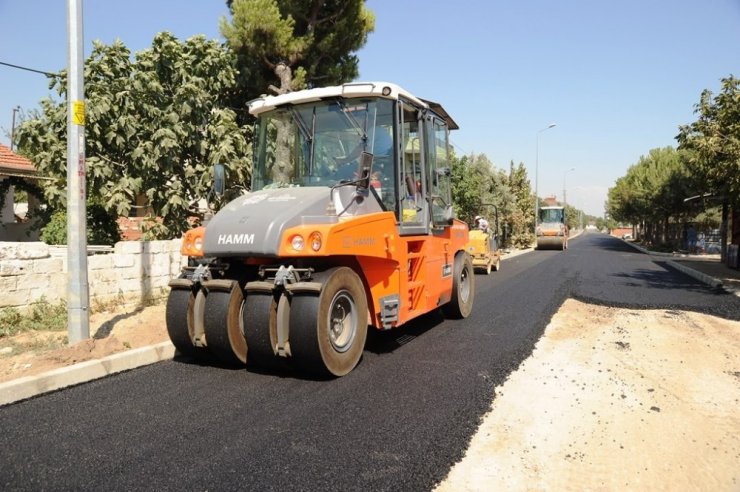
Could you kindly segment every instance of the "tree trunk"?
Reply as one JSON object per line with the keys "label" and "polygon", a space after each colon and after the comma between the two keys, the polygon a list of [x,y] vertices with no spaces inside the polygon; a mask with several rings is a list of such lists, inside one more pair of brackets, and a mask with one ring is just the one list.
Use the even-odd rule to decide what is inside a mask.
{"label": "tree trunk", "polygon": [[727,248],[728,226],[729,207],[728,200],[725,198],[722,203],[722,210],[720,230],[720,259],[721,263],[726,264],[727,262]]}
{"label": "tree trunk", "polygon": [[[293,138],[290,125],[282,122],[275,121],[277,134],[276,138],[275,163],[271,171],[273,182],[286,184],[290,183],[293,172],[293,166],[290,161],[290,157],[291,141]],[[279,95],[288,93],[291,89],[292,79],[292,72],[291,68],[281,61],[275,67],[274,72],[280,81],[280,87],[269,86],[271,90]]]}

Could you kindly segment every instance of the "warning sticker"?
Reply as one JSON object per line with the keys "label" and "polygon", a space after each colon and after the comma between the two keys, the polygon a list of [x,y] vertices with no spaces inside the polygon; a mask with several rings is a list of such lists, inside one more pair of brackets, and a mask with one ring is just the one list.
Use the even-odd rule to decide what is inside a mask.
{"label": "warning sticker", "polygon": [[72,116],[73,124],[83,126],[85,125],[85,101],[72,101],[72,109],[73,113]]}

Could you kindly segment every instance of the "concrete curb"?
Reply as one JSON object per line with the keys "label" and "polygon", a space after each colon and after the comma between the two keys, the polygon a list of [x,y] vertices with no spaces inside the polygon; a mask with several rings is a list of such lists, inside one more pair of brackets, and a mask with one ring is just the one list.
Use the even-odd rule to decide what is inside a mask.
{"label": "concrete curb", "polygon": [[[673,260],[667,260],[666,263],[672,267],[704,283],[713,287],[722,287],[729,293],[733,294],[738,297],[740,297],[740,291],[728,286],[724,285],[723,281],[717,278],[693,269]],[[622,240],[627,244],[640,251],[651,256],[664,257],[675,257],[673,253],[652,252],[638,245],[628,241]]]}
{"label": "concrete curb", "polygon": [[666,263],[672,267],[700,281],[713,287],[718,287],[723,286],[723,282],[719,279],[690,268],[677,262],[671,260],[667,260]]}
{"label": "concrete curb", "polygon": [[504,260],[510,259],[515,257],[529,252],[534,251],[534,249],[532,248],[526,248],[528,249],[515,250],[508,253],[502,255],[501,259]]}
{"label": "concrete curb", "polygon": [[20,378],[0,384],[0,406],[9,404],[48,392],[89,381],[143,366],[174,358],[175,349],[171,342],[167,341],[158,344],[119,353],[101,359],[86,361],[70,366],[57,369],[37,375]]}

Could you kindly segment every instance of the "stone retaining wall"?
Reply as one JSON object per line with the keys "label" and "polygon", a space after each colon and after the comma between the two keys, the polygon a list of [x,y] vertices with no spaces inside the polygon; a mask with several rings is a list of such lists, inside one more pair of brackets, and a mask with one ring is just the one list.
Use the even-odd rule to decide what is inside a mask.
{"label": "stone retaining wall", "polygon": [[[140,242],[136,241],[118,242],[112,253],[88,255],[88,279],[91,308],[111,303],[140,304],[166,297],[168,280],[177,276],[188,260],[180,255],[181,239],[176,240]],[[50,246],[40,242],[0,242],[0,308],[6,307],[25,308],[44,297],[49,302],[54,303],[67,298],[67,252],[65,247]]]}

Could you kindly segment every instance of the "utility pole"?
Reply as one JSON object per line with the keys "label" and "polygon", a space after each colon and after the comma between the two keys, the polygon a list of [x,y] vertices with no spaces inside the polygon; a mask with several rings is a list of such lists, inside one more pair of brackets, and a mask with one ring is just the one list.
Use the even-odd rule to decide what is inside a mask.
{"label": "utility pole", "polygon": [[85,339],[89,338],[89,291],[87,271],[86,206],[86,174],[85,151],[85,111],[83,69],[84,69],[82,0],[68,0],[68,74],[67,101],[68,105],[67,124],[67,236],[68,258],[68,289],[67,293],[68,315],[68,340],[70,345]]}
{"label": "utility pole", "polygon": [[14,144],[16,120],[16,113],[20,112],[21,109],[20,106],[16,106],[16,107],[12,109],[12,122],[11,131],[10,150],[13,151],[14,149]]}

